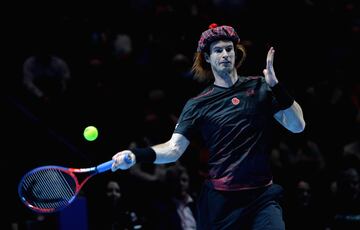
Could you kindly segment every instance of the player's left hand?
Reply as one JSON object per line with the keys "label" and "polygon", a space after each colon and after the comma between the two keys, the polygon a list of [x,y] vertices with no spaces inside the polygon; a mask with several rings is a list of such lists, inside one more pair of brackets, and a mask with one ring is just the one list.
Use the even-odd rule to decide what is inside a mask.
{"label": "player's left hand", "polygon": [[264,77],[265,75],[265,80],[270,87],[272,87],[278,83],[273,66],[274,54],[275,51],[273,47],[271,47],[268,52],[266,62],[266,67],[263,71]]}

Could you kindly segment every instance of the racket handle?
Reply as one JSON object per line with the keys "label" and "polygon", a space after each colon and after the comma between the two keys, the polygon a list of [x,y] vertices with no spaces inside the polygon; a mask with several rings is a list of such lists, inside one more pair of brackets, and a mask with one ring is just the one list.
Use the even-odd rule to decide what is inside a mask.
{"label": "racket handle", "polygon": [[97,166],[96,168],[98,173],[100,173],[110,170],[112,165],[114,161],[115,160],[112,160],[108,161]]}
{"label": "racket handle", "polygon": [[[115,160],[112,160],[105,162],[101,164],[96,167],[98,173],[100,173],[110,170],[112,165],[114,161]],[[132,164],[133,162],[131,157],[129,156],[131,155],[126,155],[124,159],[124,161],[128,164]]]}

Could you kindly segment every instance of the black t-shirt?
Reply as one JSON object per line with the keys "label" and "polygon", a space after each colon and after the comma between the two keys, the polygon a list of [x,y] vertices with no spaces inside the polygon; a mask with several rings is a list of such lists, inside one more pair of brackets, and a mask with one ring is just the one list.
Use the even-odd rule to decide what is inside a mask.
{"label": "black t-shirt", "polygon": [[271,139],[271,120],[274,114],[280,110],[279,106],[264,78],[259,76],[253,77],[240,77],[238,81],[230,88],[225,88],[213,85],[207,88],[197,96],[189,100],[184,107],[177,124],[174,132],[182,134],[190,140],[195,135],[200,135],[209,151],[209,158],[208,162],[209,170],[209,179],[212,183],[215,189],[227,191],[232,191],[262,187],[272,183],[272,175],[269,159],[269,143]]}

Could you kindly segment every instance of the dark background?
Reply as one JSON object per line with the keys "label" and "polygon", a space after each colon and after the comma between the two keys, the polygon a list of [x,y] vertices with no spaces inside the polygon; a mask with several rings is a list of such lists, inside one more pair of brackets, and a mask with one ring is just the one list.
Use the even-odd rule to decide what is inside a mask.
{"label": "dark background", "polygon": [[[276,51],[274,65],[278,79],[284,83],[302,107],[307,125],[305,133],[289,137],[279,129],[275,134],[275,141],[285,136],[290,141],[307,138],[316,142],[323,152],[330,173],[336,173],[339,156],[343,146],[357,138],[359,122],[356,118],[359,108],[359,80],[360,26],[359,3],[355,1],[273,1],[188,1],[121,1],[116,5],[107,5],[102,3],[90,4],[80,7],[69,4],[59,3],[38,6],[24,5],[9,8],[10,15],[6,17],[4,34],[6,50],[2,78],[1,108],[2,126],[2,150],[3,175],[6,181],[3,185],[6,195],[2,197],[9,203],[5,227],[12,222],[21,222],[31,216],[20,203],[17,194],[17,184],[24,173],[35,167],[49,164],[79,167],[88,167],[107,161],[118,151],[128,147],[131,141],[141,138],[144,134],[142,128],[145,108],[148,104],[148,93],[154,89],[161,89],[166,96],[161,107],[178,116],[186,100],[201,90],[202,86],[178,70],[182,66],[188,71],[201,33],[212,23],[232,25],[237,31],[248,52],[248,57],[238,74],[245,75],[260,75],[264,67],[268,48],[273,45]],[[49,109],[45,108],[27,93],[22,84],[22,66],[26,58],[44,46],[49,47],[69,64],[71,78],[68,89],[62,100]],[[112,52],[112,44],[117,34],[128,34],[132,42],[132,53],[124,59],[117,59]],[[93,142],[86,141],[81,134],[87,125],[95,125],[99,130],[99,138]],[[105,64],[98,69],[88,63],[95,58],[102,59]],[[181,53],[187,58],[185,63],[175,63],[173,57]],[[97,36],[105,33],[106,41],[101,42]],[[340,92],[339,104],[331,101]]]}

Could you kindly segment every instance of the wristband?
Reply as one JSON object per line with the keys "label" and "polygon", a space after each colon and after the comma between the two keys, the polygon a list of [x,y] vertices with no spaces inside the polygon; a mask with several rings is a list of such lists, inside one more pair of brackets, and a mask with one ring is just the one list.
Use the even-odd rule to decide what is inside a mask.
{"label": "wristband", "polygon": [[153,163],[155,161],[156,157],[156,152],[150,147],[147,147],[143,148],[133,148],[129,150],[132,152],[133,152],[136,158],[136,162],[138,163],[143,162]]}
{"label": "wristband", "polygon": [[279,104],[281,109],[286,109],[290,107],[294,102],[294,98],[290,95],[283,85],[279,83],[278,82],[275,86],[271,87],[270,87],[275,97]]}

